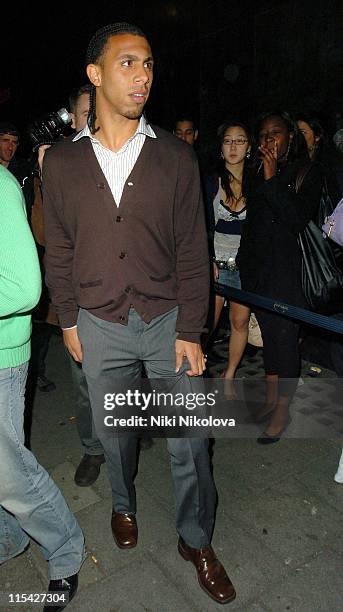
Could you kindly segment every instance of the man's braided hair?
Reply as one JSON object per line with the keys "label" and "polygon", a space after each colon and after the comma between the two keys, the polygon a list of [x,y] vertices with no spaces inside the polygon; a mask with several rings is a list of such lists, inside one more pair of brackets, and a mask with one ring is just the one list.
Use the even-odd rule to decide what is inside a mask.
{"label": "man's braided hair", "polygon": [[[113,36],[123,34],[130,34],[147,38],[140,28],[134,25],[124,22],[118,22],[116,23],[107,25],[96,31],[89,43],[86,55],[86,66],[89,64],[97,63],[103,54],[104,50],[109,39]],[[92,83],[90,93],[90,106],[87,122],[92,135],[100,128],[95,129],[96,115],[96,88]]]}

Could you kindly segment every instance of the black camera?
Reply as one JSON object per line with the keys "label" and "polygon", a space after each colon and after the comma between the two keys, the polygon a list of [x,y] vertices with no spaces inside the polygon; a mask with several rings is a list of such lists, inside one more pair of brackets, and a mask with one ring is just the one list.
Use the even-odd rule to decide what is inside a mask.
{"label": "black camera", "polygon": [[56,112],[50,113],[43,116],[39,119],[33,122],[29,127],[28,131],[33,147],[33,151],[35,151],[42,145],[49,144],[49,145],[53,144],[63,136],[69,133],[72,120],[71,116],[65,108],[61,108]]}

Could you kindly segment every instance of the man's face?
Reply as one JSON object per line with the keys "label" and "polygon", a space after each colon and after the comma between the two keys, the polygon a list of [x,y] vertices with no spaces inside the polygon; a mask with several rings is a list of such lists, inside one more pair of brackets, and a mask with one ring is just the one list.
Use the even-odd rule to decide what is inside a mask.
{"label": "man's face", "polygon": [[78,132],[84,128],[86,124],[87,120],[90,102],[90,97],[89,93],[82,93],[78,98],[75,106],[74,113],[71,113],[72,117],[72,127]]}
{"label": "man's face", "polygon": [[128,34],[121,34],[110,37],[102,55],[99,59],[97,64],[91,64],[87,66],[87,73],[90,80],[97,88],[97,108],[108,112],[113,116],[131,119],[138,119],[141,115],[148,98],[153,78],[153,61],[151,49],[147,41],[144,37]]}
{"label": "man's face", "polygon": [[174,135],[183,140],[192,146],[197,138],[198,136],[198,130],[194,130],[194,126],[192,121],[178,121],[175,125]]}
{"label": "man's face", "polygon": [[0,134],[0,163],[4,165],[8,165],[15,153],[18,145],[18,137],[10,134]]}

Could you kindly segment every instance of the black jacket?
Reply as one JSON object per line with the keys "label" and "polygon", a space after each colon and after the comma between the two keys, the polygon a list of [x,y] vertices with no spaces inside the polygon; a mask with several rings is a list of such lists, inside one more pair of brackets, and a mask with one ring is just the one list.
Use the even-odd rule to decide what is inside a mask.
{"label": "black jacket", "polygon": [[294,162],[278,169],[277,175],[266,181],[263,177],[263,171],[253,182],[248,198],[247,214],[237,258],[243,289],[296,305],[304,305],[301,284],[301,256],[297,241],[298,234],[317,213],[322,189],[323,180],[322,173],[315,163],[308,172],[298,194],[295,189],[296,177],[304,162]]}
{"label": "black jacket", "polygon": [[18,181],[23,192],[25,200],[28,220],[30,221],[31,215],[31,211],[33,203],[34,198],[33,179],[33,167],[31,163],[21,158],[13,157],[8,166],[8,170],[13,174]]}

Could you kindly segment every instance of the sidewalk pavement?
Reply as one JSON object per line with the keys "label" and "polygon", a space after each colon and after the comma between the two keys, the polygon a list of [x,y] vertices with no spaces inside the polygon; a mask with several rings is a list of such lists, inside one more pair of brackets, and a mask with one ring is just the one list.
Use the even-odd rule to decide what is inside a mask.
{"label": "sidewalk pavement", "polygon": [[[213,545],[218,556],[225,566],[237,590],[237,599],[227,606],[216,605],[198,586],[194,567],[178,555],[174,519],[174,497],[165,440],[156,440],[152,449],[140,453],[139,470],[136,480],[138,512],[139,538],[137,549],[120,551],[114,543],[110,529],[111,495],[104,464],[98,481],[90,488],[81,488],[74,485],[73,476],[82,454],[77,432],[69,367],[59,336],[53,336],[49,350],[47,373],[57,385],[56,391],[47,394],[37,392],[33,415],[31,445],[38,459],[49,471],[61,489],[84,531],[89,554],[80,573],[78,594],[66,609],[71,612],[203,612],[227,609],[231,612],[337,612],[342,609],[343,581],[342,512],[343,486],[333,481],[340,454],[341,444],[336,440],[285,439],[268,447],[259,446],[254,439],[219,439],[214,443],[213,456],[214,474],[219,496],[219,501]],[[48,584],[47,565],[34,542],[24,554],[0,567],[0,592],[45,592]],[[259,354],[242,361],[247,375],[261,375],[261,358]],[[0,610],[38,610],[38,607],[17,605]]]}

